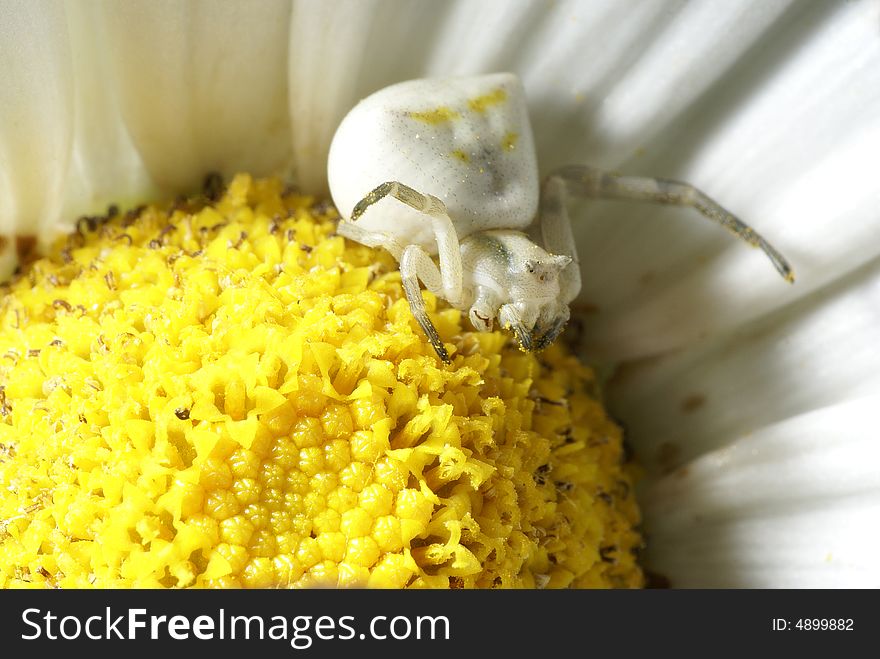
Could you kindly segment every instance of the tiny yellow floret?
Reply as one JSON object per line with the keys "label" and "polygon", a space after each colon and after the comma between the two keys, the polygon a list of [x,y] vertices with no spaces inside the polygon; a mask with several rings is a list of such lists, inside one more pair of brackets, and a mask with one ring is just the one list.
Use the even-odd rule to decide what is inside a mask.
{"label": "tiny yellow floret", "polygon": [[[346,241],[334,232],[338,216],[327,204],[283,191],[280,181],[238,175],[216,202],[202,196],[78,223],[79,232],[59,240],[48,257],[33,261],[0,292],[0,586],[61,588],[316,587],[432,588],[639,587],[644,581],[635,557],[641,545],[631,466],[624,457],[621,433],[596,399],[596,377],[559,342],[541,354],[522,354],[504,332],[473,333],[462,314],[424,293],[431,317],[453,358],[451,365],[441,364],[409,311],[396,263],[389,254]],[[412,117],[429,122],[453,119],[455,113],[442,108]],[[494,94],[471,101],[473,110],[504,99]]]}

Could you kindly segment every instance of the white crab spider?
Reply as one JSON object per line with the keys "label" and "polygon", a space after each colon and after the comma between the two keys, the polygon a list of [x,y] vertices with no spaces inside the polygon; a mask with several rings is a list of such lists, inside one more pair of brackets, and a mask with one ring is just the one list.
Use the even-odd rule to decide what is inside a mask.
{"label": "white crab spider", "polygon": [[[341,122],[330,146],[328,172],[331,195],[341,215],[338,234],[368,246],[386,248],[399,262],[402,281],[412,311],[441,359],[448,363],[450,358],[425,310],[418,282],[456,308],[467,310],[475,330],[490,330],[496,316],[502,327],[512,329],[523,350],[539,350],[553,342],[569,319],[569,303],[580,293],[580,271],[565,202],[567,192],[598,198],[633,199],[692,207],[766,253],[778,271],[790,282],[794,279],[788,262],[760,235],[690,184],[660,179],[622,176],[579,165],[566,166],[551,174],[540,187],[534,146],[522,85],[514,74],[501,73],[472,77],[412,80],[387,87],[360,101]],[[538,217],[543,248],[522,233]]]}

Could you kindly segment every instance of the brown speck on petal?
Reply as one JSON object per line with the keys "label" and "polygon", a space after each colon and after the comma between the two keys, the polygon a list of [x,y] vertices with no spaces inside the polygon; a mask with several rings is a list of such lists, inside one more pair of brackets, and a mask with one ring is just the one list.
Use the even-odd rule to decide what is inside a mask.
{"label": "brown speck on petal", "polygon": [[681,405],[681,411],[687,414],[695,411],[705,405],[706,401],[706,397],[701,394],[691,394],[682,400]]}

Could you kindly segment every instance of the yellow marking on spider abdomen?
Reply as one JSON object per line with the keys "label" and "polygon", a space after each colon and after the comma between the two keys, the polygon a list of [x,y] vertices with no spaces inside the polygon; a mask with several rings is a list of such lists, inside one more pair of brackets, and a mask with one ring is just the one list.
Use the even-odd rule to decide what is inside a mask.
{"label": "yellow marking on spider abdomen", "polygon": [[518,133],[514,132],[507,132],[502,139],[502,148],[506,151],[511,151],[515,149],[519,137]]}
{"label": "yellow marking on spider abdomen", "polygon": [[507,98],[507,92],[502,88],[498,88],[486,94],[473,98],[468,101],[468,107],[472,110],[480,113],[485,112],[488,108],[505,102]]}
{"label": "yellow marking on spider abdomen", "polygon": [[464,151],[460,149],[457,149],[452,151],[450,155],[454,157],[458,160],[464,163],[470,163],[470,158],[468,154]]}
{"label": "yellow marking on spider abdomen", "polygon": [[431,110],[409,112],[408,115],[410,118],[430,124],[435,125],[460,118],[461,115],[457,112],[446,106],[441,106]]}

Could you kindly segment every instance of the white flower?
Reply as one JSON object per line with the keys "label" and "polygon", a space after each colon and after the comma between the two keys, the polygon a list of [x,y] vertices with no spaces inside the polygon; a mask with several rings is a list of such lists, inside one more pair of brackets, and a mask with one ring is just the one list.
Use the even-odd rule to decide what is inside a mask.
{"label": "white flower", "polygon": [[31,233],[46,238],[76,214],[194,188],[207,171],[291,172],[305,190],[323,191],[327,148],[337,123],[360,96],[405,78],[511,70],[527,87],[542,171],[575,162],[693,182],[753,225],[793,261],[799,281],[790,288],[761,256],[685,210],[615,203],[584,203],[574,214],[584,277],[584,323],[588,358],[619,365],[608,392],[650,474],[644,494],[650,565],[677,586],[766,587],[879,587],[880,568],[874,556],[880,535],[880,62],[880,9],[876,2],[593,0],[545,2],[375,0],[226,2],[5,2],[0,11],[0,235]]}

